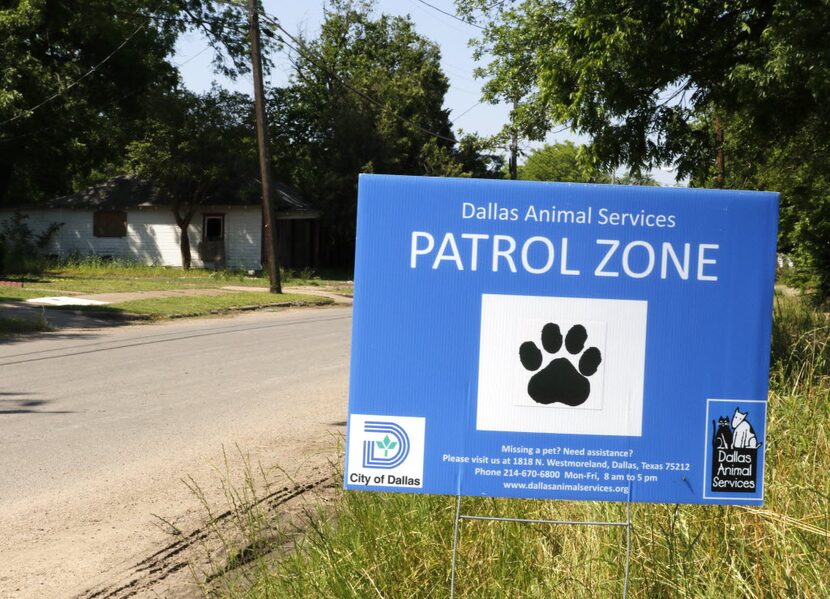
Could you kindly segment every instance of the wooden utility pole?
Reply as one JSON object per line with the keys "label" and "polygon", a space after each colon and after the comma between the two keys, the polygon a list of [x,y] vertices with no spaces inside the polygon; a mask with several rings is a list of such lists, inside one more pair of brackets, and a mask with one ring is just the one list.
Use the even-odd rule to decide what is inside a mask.
{"label": "wooden utility pole", "polygon": [[279,266],[278,243],[275,212],[271,192],[270,165],[270,157],[268,145],[267,126],[264,102],[259,20],[257,0],[248,0],[248,14],[249,12],[253,80],[254,84],[255,110],[259,161],[262,191],[263,239],[266,249],[271,293],[281,293],[281,284]]}
{"label": "wooden utility pole", "polygon": [[[509,167],[509,176],[511,180],[516,180],[517,178],[518,143],[518,132],[514,122],[511,131],[510,154],[508,169]],[[515,100],[513,102],[513,119],[515,119],[515,112],[519,103]]]}

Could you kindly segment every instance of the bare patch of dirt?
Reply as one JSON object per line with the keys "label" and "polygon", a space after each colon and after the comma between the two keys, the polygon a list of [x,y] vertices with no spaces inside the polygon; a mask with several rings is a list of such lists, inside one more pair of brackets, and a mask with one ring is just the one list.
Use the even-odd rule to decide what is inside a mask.
{"label": "bare patch of dirt", "polygon": [[[166,522],[173,540],[129,567],[117,580],[95,586],[78,595],[76,599],[128,599],[150,597],[181,599],[204,596],[210,588],[221,588],[225,579],[232,575],[234,585],[244,582],[246,566],[260,557],[281,549],[291,549],[295,538],[303,533],[304,513],[323,507],[330,501],[339,482],[334,476],[317,469],[313,476],[302,483],[293,483],[269,490],[266,494],[247,505],[229,509],[211,517],[192,530],[185,532]],[[249,530],[245,530],[251,523],[260,528],[252,538]]]}

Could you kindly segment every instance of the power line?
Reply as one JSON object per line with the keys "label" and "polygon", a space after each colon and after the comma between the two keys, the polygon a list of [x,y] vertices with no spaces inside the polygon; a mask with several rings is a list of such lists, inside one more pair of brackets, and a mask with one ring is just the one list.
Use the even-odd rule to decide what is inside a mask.
{"label": "power line", "polygon": [[[215,23],[195,16],[188,13],[188,17],[186,18],[164,14],[151,14],[140,11],[128,11],[115,9],[110,12],[123,16],[134,17],[139,17],[155,21],[170,23],[174,23],[182,25],[199,25],[204,32],[206,27],[210,27]],[[245,30],[247,33],[247,29],[241,22],[238,26],[239,31]]]}
{"label": "power line", "polygon": [[[135,12],[115,11],[135,17],[147,19],[119,44],[112,52],[67,86],[51,95],[41,102],[21,112],[17,115],[0,123],[0,127],[6,125],[32,113],[66,93],[95,72],[108,61],[125,46],[152,21],[174,22],[184,24],[195,24],[204,27],[209,22],[192,16],[187,19],[172,16]],[[181,67],[205,52],[212,46],[208,45],[195,55],[180,63],[173,63],[176,68]],[[240,30],[244,27],[240,24]],[[132,95],[133,91],[126,96]]]}
{"label": "power line", "polygon": [[[72,89],[95,72],[108,61],[146,27],[151,20],[159,18],[153,15],[141,15],[148,19],[138,27],[111,52],[103,59],[67,86],[38,103],[6,121],[0,122],[0,126],[6,125],[34,112]],[[356,88],[345,81],[330,68],[311,57],[308,52],[301,50],[302,43],[281,25],[275,18],[263,13],[262,18],[270,23],[281,31],[297,45],[295,46],[281,40],[286,46],[292,49],[320,70],[324,71],[344,87],[353,93],[384,110],[388,110],[388,107],[365,92]],[[455,139],[430,130],[395,112],[390,110],[393,117],[431,136],[455,144],[459,142]],[[174,66],[179,67],[193,60],[210,48],[210,44],[195,55]],[[455,119],[457,120],[481,103],[477,103],[464,111]],[[446,12],[426,2],[419,1],[441,12]],[[128,93],[125,97],[132,95],[135,91]],[[459,19],[456,15],[444,13]],[[475,24],[464,21],[468,24],[479,27]],[[175,17],[167,19],[174,21]],[[4,141],[11,138],[3,138]]]}
{"label": "power line", "polygon": [[415,0],[424,5],[429,7],[438,12],[450,17],[467,25],[484,31],[485,28],[473,22],[467,20],[457,15],[457,14],[446,11],[441,8],[423,0]]}
{"label": "power line", "polygon": [[482,101],[479,101],[474,104],[462,112],[451,121],[451,124],[455,124],[458,120],[471,111],[475,108],[482,104]]}
{"label": "power line", "polygon": [[175,68],[179,68],[185,65],[194,60],[213,47],[209,44],[196,54],[179,63],[174,63]]}
{"label": "power line", "polygon": [[[356,88],[345,81],[341,77],[325,64],[321,64],[307,53],[301,49],[303,43],[286,30],[276,19],[265,13],[260,16],[285,34],[288,38],[294,42],[295,46],[282,39],[280,41],[287,47],[292,49],[319,69],[325,72],[344,87],[353,93],[384,110],[387,110],[387,106],[363,91]],[[439,139],[450,142],[455,145],[459,142],[455,139],[432,131],[395,112],[390,110],[391,115],[400,121],[414,127],[422,132]],[[322,60],[318,55],[317,59]]]}
{"label": "power line", "polygon": [[108,61],[142,30],[146,27],[149,21],[145,21],[126,38],[109,54],[102,60],[96,64],[85,73],[61,90],[53,94],[38,104],[5,121],[0,122],[0,126],[6,125],[34,112],[43,106],[51,102],[73,88],[85,79],[94,73],[99,68]]}
{"label": "power line", "polygon": [[488,11],[494,8],[496,8],[500,7],[505,4],[508,0],[501,0],[499,1],[493,3],[493,4],[483,7],[483,11]]}
{"label": "power line", "polygon": [[[28,138],[43,132],[55,130],[54,126],[49,125],[14,137],[0,137],[0,142],[5,142]],[[194,55],[181,62],[176,63],[172,63],[174,67],[179,68],[199,57],[212,47],[208,45]],[[122,101],[132,96],[146,88],[145,84],[134,88],[109,103]]]}

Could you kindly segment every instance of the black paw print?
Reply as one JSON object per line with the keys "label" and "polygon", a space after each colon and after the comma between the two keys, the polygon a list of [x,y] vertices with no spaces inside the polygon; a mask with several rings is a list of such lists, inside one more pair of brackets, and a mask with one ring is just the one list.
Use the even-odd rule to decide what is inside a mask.
{"label": "black paw print", "polygon": [[[584,351],[579,359],[577,371],[569,357],[562,357],[554,359],[544,368],[532,376],[528,384],[528,394],[535,402],[546,405],[557,402],[572,406],[579,406],[589,398],[591,389],[588,377],[596,372],[602,360],[601,354],[598,348],[590,347]],[[529,371],[538,371],[543,362],[543,355],[534,342],[528,341],[519,346],[519,354],[522,365]],[[542,330],[541,339],[544,350],[552,355],[556,353],[562,348],[563,338],[558,325],[553,323],[547,323]],[[564,340],[565,347],[569,353],[575,356],[582,352],[588,335],[584,326],[577,324],[569,330]]]}

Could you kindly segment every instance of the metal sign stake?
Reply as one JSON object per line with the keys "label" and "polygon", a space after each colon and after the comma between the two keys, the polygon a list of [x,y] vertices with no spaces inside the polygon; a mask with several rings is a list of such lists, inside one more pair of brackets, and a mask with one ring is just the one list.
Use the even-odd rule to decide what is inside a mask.
{"label": "metal sign stake", "polygon": [[490,521],[545,524],[557,525],[592,526],[625,527],[626,531],[626,547],[624,569],[624,585],[622,598],[627,599],[629,584],[631,548],[631,531],[632,527],[631,516],[631,502],[626,502],[626,521],[584,521],[517,518],[470,515],[461,513],[461,497],[460,493],[457,497],[453,536],[450,589],[450,599],[455,599],[455,587],[459,526],[461,520],[469,520]]}

